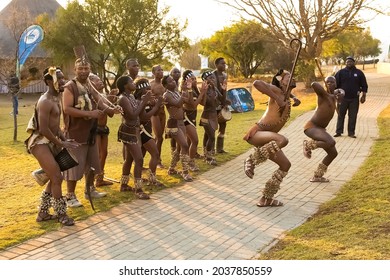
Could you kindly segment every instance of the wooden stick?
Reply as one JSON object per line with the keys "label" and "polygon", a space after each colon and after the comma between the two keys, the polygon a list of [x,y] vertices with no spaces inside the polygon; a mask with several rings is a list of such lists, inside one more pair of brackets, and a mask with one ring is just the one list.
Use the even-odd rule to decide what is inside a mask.
{"label": "wooden stick", "polygon": [[116,183],[120,183],[120,181],[115,179],[104,176],[104,180],[105,179],[112,182]]}
{"label": "wooden stick", "polygon": [[329,93],[329,90],[326,82],[325,79],[324,75],[321,68],[320,63],[318,58],[315,58],[316,65],[318,69],[322,79],[323,80],[328,93]]}
{"label": "wooden stick", "polygon": [[90,189],[92,185],[93,187],[94,181],[95,169],[92,167],[91,166],[87,173],[85,177],[85,186],[87,194],[88,199],[93,210],[95,211],[95,210],[92,197],[91,195],[91,191]]}
{"label": "wooden stick", "polygon": [[299,39],[295,38],[290,41],[290,46],[292,49],[292,45],[294,41],[298,43],[298,47],[295,58],[293,64],[289,79],[286,90],[285,95],[285,100],[286,102],[289,98],[290,92],[290,86],[293,79],[293,77],[297,61],[302,47],[302,43]]}

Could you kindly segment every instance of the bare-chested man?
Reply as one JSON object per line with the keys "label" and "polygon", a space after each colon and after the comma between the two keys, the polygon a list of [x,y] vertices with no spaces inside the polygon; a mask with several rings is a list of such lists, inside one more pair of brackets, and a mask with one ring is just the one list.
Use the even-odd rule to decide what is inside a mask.
{"label": "bare-chested man", "polygon": [[170,72],[170,76],[175,80],[177,87],[177,91],[179,87],[179,81],[181,76],[181,72],[177,67],[173,67],[175,68],[172,68]]}
{"label": "bare-chested man", "polygon": [[210,71],[205,71],[201,77],[203,81],[201,91],[205,91],[204,95],[200,102],[200,104],[204,107],[201,116],[199,124],[204,128],[203,146],[204,152],[204,157],[206,162],[211,165],[217,165],[217,162],[215,158],[215,133],[218,127],[218,123],[217,108],[220,104],[219,96],[219,92],[216,87],[216,79],[214,74]]}
{"label": "bare-chested man", "polygon": [[[244,166],[245,174],[252,179],[254,175],[255,166],[269,159],[277,164],[279,167],[272,175],[271,179],[266,182],[262,197],[256,205],[260,207],[271,206],[282,206],[283,203],[273,198],[280,188],[280,184],[289,171],[291,164],[281,149],[288,144],[288,139],[284,136],[278,133],[285,124],[289,118],[291,109],[290,104],[290,99],[285,100],[285,94],[290,76],[290,73],[281,69],[273,78],[271,85],[261,80],[256,80],[252,85],[263,94],[269,96],[268,107],[261,119],[254,125],[244,137],[245,140],[252,145],[255,146],[254,151],[245,161]],[[294,106],[300,105],[300,101],[293,95],[289,92],[289,96],[294,100]],[[295,82],[293,82],[291,88],[295,87]]]}
{"label": "bare-chested man", "polygon": [[[39,99],[36,106],[37,128],[26,142],[28,150],[38,161],[43,170],[50,179],[45,189],[42,193],[40,201],[39,212],[36,221],[39,222],[57,219],[62,225],[70,226],[74,224],[74,220],[67,216],[67,211],[66,198],[62,196],[62,191],[61,187],[63,179],[59,165],[54,157],[60,152],[62,148],[72,149],[78,147],[78,143],[72,140],[68,140],[60,130],[60,119],[61,111],[59,94],[63,91],[64,81],[64,76],[62,72],[59,68],[52,67],[44,70],[44,83],[48,86],[48,91],[43,94]],[[56,215],[49,214],[49,209],[52,206]]]}
{"label": "bare-chested man", "polygon": [[[176,86],[176,91],[179,91],[179,82],[181,74],[181,72],[177,67],[173,67],[170,71],[169,75],[175,80],[177,87]],[[178,146],[174,138],[171,138],[170,141],[171,149],[171,153],[174,152],[174,151]]]}
{"label": "bare-chested man", "polygon": [[126,66],[128,73],[128,75],[132,78],[133,82],[138,76],[139,71],[140,67],[138,60],[134,58],[131,58],[126,61]]}
{"label": "bare-chested man", "polygon": [[[137,59],[135,58],[131,58],[126,61],[126,68],[128,72],[128,77],[129,75],[134,82],[137,78],[139,73],[140,67],[140,65]],[[122,153],[123,155],[123,159],[125,160],[126,153],[125,148],[126,150],[126,145],[123,145]],[[130,168],[132,164],[132,160],[130,160]]]}
{"label": "bare-chested man", "polygon": [[[99,117],[97,121],[96,138],[96,142],[98,147],[101,173],[95,175],[96,183],[96,187],[111,185],[114,183],[104,180],[104,170],[107,156],[108,152],[108,136],[110,132],[109,128],[107,125],[107,116],[111,117],[114,115],[106,113]],[[91,82],[97,91],[106,98],[109,97],[103,92],[104,88],[104,85],[101,79],[96,75],[90,72],[89,78]],[[112,91],[115,92],[117,91]]]}
{"label": "bare-chested man", "polygon": [[180,147],[180,155],[179,153],[179,148],[172,152],[172,157],[170,166],[168,172],[168,174],[172,175],[178,173],[175,169],[177,163],[180,159],[182,166],[182,171],[181,175],[185,181],[191,181],[193,180],[189,172],[189,164],[190,160],[189,153],[189,149],[186,136],[186,129],[184,123],[183,98],[179,92],[175,90],[176,88],[176,83],[171,76],[164,76],[162,80],[162,84],[167,89],[163,96],[164,100],[169,116],[167,124],[166,133],[167,138],[174,138],[176,142]]}
{"label": "bare-chested man", "polygon": [[[159,159],[158,168],[163,168],[161,157],[161,153],[162,145],[164,138],[164,132],[166,121],[166,115],[164,105],[161,105],[160,109],[151,117],[152,126],[155,137],[156,142],[159,153]],[[160,65],[156,65],[152,67],[152,72],[155,78],[150,82],[152,93],[152,99],[156,99],[164,95],[165,89],[162,83],[162,78],[164,77],[164,73],[163,69]]]}
{"label": "bare-chested man", "polygon": [[[219,92],[218,98],[219,96],[220,103],[217,108],[217,114],[219,114],[223,108],[228,106],[231,102],[227,98],[227,84],[226,65],[225,58],[220,57],[215,60],[215,64],[216,68],[213,72],[215,76],[216,80],[216,87]],[[219,129],[218,134],[216,141],[216,153],[227,153],[224,149],[224,141],[226,130],[227,122],[223,120],[218,119],[218,125]]]}
{"label": "bare-chested man", "polygon": [[317,107],[311,119],[306,124],[304,128],[304,133],[313,140],[304,140],[303,147],[304,156],[311,159],[312,149],[321,148],[325,150],[327,154],[323,160],[318,166],[310,182],[329,182],[329,179],[323,177],[328,167],[338,154],[335,145],[336,143],[334,139],[330,134],[326,132],[326,128],[333,117],[336,107],[337,101],[339,104],[344,96],[344,91],[341,89],[336,89],[336,80],[334,76],[330,76],[325,79],[326,87],[328,89],[324,89],[318,82],[313,82],[312,86],[317,95]]}
{"label": "bare-chested man", "polygon": [[190,168],[191,171],[199,171],[199,169],[195,163],[195,158],[197,158],[198,136],[196,125],[197,113],[197,108],[204,96],[205,91],[199,91],[197,84],[197,80],[192,70],[185,70],[183,73],[181,89],[181,93],[184,98],[184,102],[183,106],[184,112],[184,123],[186,127],[186,132],[189,144]]}

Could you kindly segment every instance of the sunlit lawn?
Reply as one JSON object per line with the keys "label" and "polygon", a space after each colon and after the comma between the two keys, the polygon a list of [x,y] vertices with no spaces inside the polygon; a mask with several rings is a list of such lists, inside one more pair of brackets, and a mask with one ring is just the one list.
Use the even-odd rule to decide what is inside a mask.
{"label": "sunlit lawn", "polygon": [[[1,172],[0,181],[0,249],[10,246],[60,227],[57,222],[51,222],[39,223],[35,222],[40,194],[43,188],[38,185],[31,177],[31,172],[39,167],[34,157],[26,153],[23,142],[28,136],[25,130],[28,120],[33,111],[34,98],[21,96],[18,120],[18,142],[13,143],[13,117],[9,115],[11,108],[10,97],[0,96],[0,168]],[[230,153],[223,155],[218,155],[216,160],[220,163],[227,161],[248,150],[251,146],[241,139],[249,127],[253,125],[261,116],[265,108],[266,98],[254,90],[253,94],[256,104],[255,110],[251,112],[233,114],[233,119],[227,124],[227,134],[225,140],[225,148]],[[116,141],[116,132],[121,119],[117,116],[109,120],[109,126],[111,130],[109,142],[109,153],[105,170],[107,176],[120,180],[122,163],[122,144]],[[119,184],[115,184],[111,187],[100,188],[108,193],[107,198],[95,200],[95,207],[98,212],[105,211],[121,203],[129,202],[135,198],[132,194],[119,192]],[[88,202],[83,196],[84,182],[80,181],[76,189],[76,194],[85,207],[69,209],[69,215],[78,221],[86,218],[94,214]],[[315,97],[313,93],[306,93],[302,90],[296,90],[302,101],[301,106],[292,109],[292,119],[306,111],[314,109],[315,105]],[[156,174],[160,180],[169,187],[174,187],[182,183],[181,177],[167,176],[166,169],[159,169]],[[169,141],[164,141],[162,159],[165,166],[169,166],[170,154]],[[198,160],[201,171],[193,176],[213,168]],[[203,129],[198,126],[199,139],[203,138]],[[250,84],[230,84],[230,87],[246,86]],[[67,192],[64,182],[63,187],[63,193]],[[145,163],[150,159],[147,155]],[[201,147],[197,151],[201,154]]]}

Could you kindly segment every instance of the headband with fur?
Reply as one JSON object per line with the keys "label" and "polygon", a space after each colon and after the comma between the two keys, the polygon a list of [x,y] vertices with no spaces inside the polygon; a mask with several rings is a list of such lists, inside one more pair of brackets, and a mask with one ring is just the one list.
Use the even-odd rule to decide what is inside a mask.
{"label": "headband with fur", "polygon": [[279,69],[279,70],[273,78],[271,84],[272,84],[280,88],[281,88],[280,82],[286,74],[290,74],[291,73],[287,71],[282,69]]}
{"label": "headband with fur", "polygon": [[51,77],[53,81],[53,86],[58,92],[59,88],[57,76],[57,72],[58,73],[62,71],[56,67],[53,66],[48,68],[48,72],[44,74],[44,77],[48,77],[49,76]]}

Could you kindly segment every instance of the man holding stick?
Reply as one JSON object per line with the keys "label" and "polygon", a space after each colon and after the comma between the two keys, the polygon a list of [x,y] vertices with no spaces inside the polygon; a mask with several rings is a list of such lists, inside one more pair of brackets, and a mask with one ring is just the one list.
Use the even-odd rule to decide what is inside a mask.
{"label": "man holding stick", "polygon": [[261,119],[254,125],[244,137],[247,142],[254,146],[254,152],[245,160],[244,165],[245,174],[252,179],[254,175],[254,170],[256,166],[268,159],[276,163],[279,167],[272,175],[271,179],[266,182],[262,197],[256,205],[260,207],[274,207],[284,205],[281,201],[274,199],[274,195],[279,191],[281,182],[287,174],[291,166],[290,162],[281,149],[288,144],[288,139],[284,136],[278,133],[285,124],[290,116],[291,107],[290,106],[290,98],[285,97],[291,97],[294,101],[294,106],[300,105],[300,101],[289,91],[296,86],[293,79],[288,89],[291,74],[287,71],[280,69],[274,77],[270,84],[260,80],[256,80],[253,84],[255,88],[265,95],[269,96],[268,107]]}
{"label": "man holding stick", "polygon": [[[98,154],[98,148],[95,141],[97,123],[97,119],[105,114],[116,114],[121,112],[121,108],[110,104],[108,100],[103,98],[93,86],[89,79],[89,75],[91,71],[91,66],[86,56],[85,49],[75,49],[77,59],[75,63],[75,69],[76,77],[67,83],[63,95],[63,106],[65,130],[65,135],[72,139],[74,139],[81,144],[75,152],[79,165],[64,172],[64,177],[67,182],[67,201],[68,207],[78,207],[82,206],[75,194],[76,182],[83,177],[84,173],[87,174],[92,166],[96,175],[101,173]],[[93,184],[90,186],[86,186],[85,195],[86,198],[98,198],[103,197],[107,194],[97,192]],[[90,197],[87,196],[90,191]]]}

